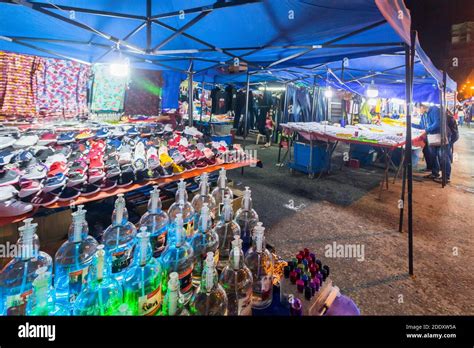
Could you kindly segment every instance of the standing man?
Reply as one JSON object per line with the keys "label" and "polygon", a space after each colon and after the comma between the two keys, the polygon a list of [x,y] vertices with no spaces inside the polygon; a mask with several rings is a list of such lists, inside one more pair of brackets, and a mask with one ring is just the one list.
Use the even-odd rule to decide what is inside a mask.
{"label": "standing man", "polygon": [[[427,129],[428,125],[428,116],[427,111],[428,113],[429,108],[427,104],[421,104],[419,108],[419,114],[421,115],[420,124],[412,124],[413,128],[422,129],[426,131],[428,133]],[[425,144],[422,151],[423,151],[423,155],[426,163],[426,167],[424,171],[431,172],[433,168],[433,155],[434,155],[431,150],[427,140],[427,136],[425,136]]]}
{"label": "standing man", "polygon": [[[428,135],[432,134],[440,134],[440,116],[441,114],[439,106],[432,106],[430,107],[426,104],[422,104],[420,107],[420,112],[422,115],[420,125],[413,125],[413,127],[420,129],[424,129]],[[440,172],[440,153],[441,153],[439,145],[435,146],[430,144],[427,136],[427,145],[425,145],[426,151],[425,153],[425,148],[423,151],[427,165],[427,169],[430,168],[432,172],[424,177],[430,179],[435,179],[440,177],[439,170]]]}

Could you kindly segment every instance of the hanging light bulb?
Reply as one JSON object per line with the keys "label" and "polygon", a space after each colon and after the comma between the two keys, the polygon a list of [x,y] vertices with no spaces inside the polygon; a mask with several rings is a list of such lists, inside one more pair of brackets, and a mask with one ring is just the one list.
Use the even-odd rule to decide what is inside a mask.
{"label": "hanging light bulb", "polygon": [[120,51],[119,53],[119,57],[118,61],[110,64],[110,73],[112,76],[121,77],[125,77],[129,75],[130,69],[130,65],[129,60],[128,58],[124,59],[122,59],[122,55]]}
{"label": "hanging light bulb", "polygon": [[333,96],[333,92],[331,88],[332,87],[327,87],[325,91],[324,92],[324,96],[329,99],[330,98]]}
{"label": "hanging light bulb", "polygon": [[375,85],[373,80],[372,79],[371,83],[367,89],[366,93],[369,98],[377,98],[379,92]]}

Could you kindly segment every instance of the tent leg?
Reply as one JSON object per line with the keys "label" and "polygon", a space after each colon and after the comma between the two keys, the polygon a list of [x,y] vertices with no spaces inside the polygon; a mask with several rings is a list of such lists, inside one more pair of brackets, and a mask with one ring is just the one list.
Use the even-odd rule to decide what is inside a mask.
{"label": "tent leg", "polygon": [[408,219],[408,243],[409,273],[412,277],[414,275],[413,254],[413,212],[412,201],[413,183],[412,160],[412,143],[411,124],[412,102],[413,80],[413,76],[415,52],[416,31],[412,30],[411,33],[411,43],[410,47],[406,46],[406,96],[407,100],[406,133],[406,137],[405,156],[407,177]]}
{"label": "tent leg", "polygon": [[246,91],[246,97],[245,114],[244,125],[243,144],[243,148],[245,149],[247,133],[248,120],[249,108],[249,103],[250,83],[250,75],[247,71]]}
{"label": "tent leg", "polygon": [[441,118],[442,116],[441,125],[441,134],[442,138],[441,143],[442,144],[441,151],[441,156],[442,164],[441,162],[442,170],[442,187],[444,188],[447,183],[447,177],[446,173],[447,167],[448,145],[447,140],[447,112],[446,89],[446,79],[447,81],[446,71],[443,71],[443,78],[442,99],[441,103],[442,107]]}
{"label": "tent leg", "polygon": [[[189,126],[192,127],[193,125],[193,78],[193,74],[194,73],[190,72],[188,74],[188,110]],[[192,66],[191,69],[192,71]]]}
{"label": "tent leg", "polygon": [[399,227],[399,232],[402,233],[403,231],[404,210],[405,199],[406,181],[407,177],[406,164],[404,163],[401,165],[403,166],[402,171],[403,171],[402,178],[402,187],[401,200],[400,198],[401,204],[400,208]]}

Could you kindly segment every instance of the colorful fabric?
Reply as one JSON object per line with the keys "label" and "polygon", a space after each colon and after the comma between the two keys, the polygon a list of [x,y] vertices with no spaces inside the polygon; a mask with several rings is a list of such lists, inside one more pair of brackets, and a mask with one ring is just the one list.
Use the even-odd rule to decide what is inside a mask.
{"label": "colorful fabric", "polygon": [[155,71],[136,69],[131,70],[131,78],[128,89],[127,89],[125,98],[124,109],[125,114],[130,115],[146,115],[150,116],[159,115],[161,100],[163,81],[162,75],[160,71]]}
{"label": "colorful fabric", "polygon": [[38,110],[41,116],[57,116],[74,117],[87,112],[87,85],[90,74],[90,67],[84,64],[65,60],[48,58],[44,60],[44,68],[38,76],[38,85],[37,96]]}
{"label": "colorful fabric", "polygon": [[92,67],[94,79],[92,93],[92,98],[91,111],[98,112],[105,112],[109,111],[116,112],[123,110],[125,92],[128,80],[128,77],[111,76],[109,65],[101,64],[97,64]]}
{"label": "colorful fabric", "polygon": [[18,54],[0,51],[0,115],[13,116],[34,117],[37,113],[36,105],[37,77],[43,66],[43,59],[39,57]]}

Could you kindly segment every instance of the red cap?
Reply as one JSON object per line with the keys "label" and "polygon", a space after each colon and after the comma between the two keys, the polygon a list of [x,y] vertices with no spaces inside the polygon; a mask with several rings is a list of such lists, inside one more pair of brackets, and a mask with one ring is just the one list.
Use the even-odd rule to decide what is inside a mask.
{"label": "red cap", "polygon": [[304,286],[304,281],[300,279],[301,280],[298,280],[296,281],[297,289],[299,292],[303,292],[304,288],[305,284]]}

